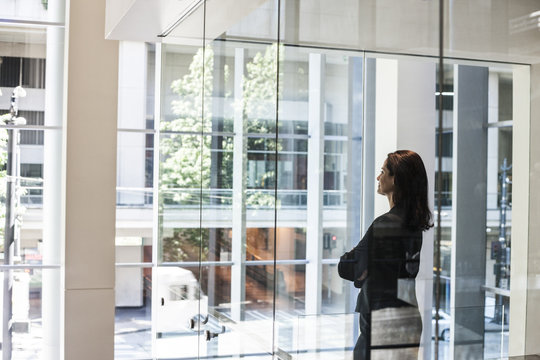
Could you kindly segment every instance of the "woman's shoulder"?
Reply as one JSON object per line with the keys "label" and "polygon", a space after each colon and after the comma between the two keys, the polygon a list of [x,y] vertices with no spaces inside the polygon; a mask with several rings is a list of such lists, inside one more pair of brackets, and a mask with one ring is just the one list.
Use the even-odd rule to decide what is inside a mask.
{"label": "woman's shoulder", "polygon": [[394,208],[389,211],[388,212],[377,217],[373,222],[374,225],[387,224],[385,223],[392,224],[402,224],[403,222],[403,215],[401,214],[397,211],[392,211],[395,209]]}
{"label": "woman's shoulder", "polygon": [[375,230],[388,229],[399,230],[401,235],[414,235],[421,234],[421,230],[412,229],[405,224],[405,214],[399,209],[394,207],[386,213],[381,215],[374,220],[372,225]]}

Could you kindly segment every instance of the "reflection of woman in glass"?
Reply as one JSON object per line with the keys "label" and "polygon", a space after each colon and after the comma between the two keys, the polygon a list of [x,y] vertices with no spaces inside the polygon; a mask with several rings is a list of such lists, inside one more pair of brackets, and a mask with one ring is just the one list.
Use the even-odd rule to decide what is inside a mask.
{"label": "reflection of woman in glass", "polygon": [[415,278],[418,272],[422,242],[422,232],[431,227],[431,213],[428,206],[428,188],[426,171],[421,158],[417,153],[407,150],[399,150],[389,154],[378,177],[378,193],[387,197],[390,205],[390,211],[374,220],[364,236],[356,247],[342,256],[338,268],[341,277],[354,282],[355,287],[360,288],[355,311],[360,313],[360,334],[354,350],[354,359],[416,359],[418,354],[422,325],[415,294]]}

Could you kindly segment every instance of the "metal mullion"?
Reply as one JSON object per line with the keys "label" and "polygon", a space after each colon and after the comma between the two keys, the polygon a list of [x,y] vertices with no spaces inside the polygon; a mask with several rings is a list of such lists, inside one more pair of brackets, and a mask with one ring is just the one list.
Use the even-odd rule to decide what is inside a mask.
{"label": "metal mullion", "polygon": [[21,25],[30,26],[38,28],[44,28],[44,30],[48,27],[65,27],[65,24],[61,22],[40,21],[32,20],[20,19],[4,18],[0,18],[0,24],[3,25]]}
{"label": "metal mullion", "polygon": [[160,133],[162,134],[169,135],[167,134],[174,135],[187,135],[208,136],[215,136],[232,137],[236,135],[234,132],[215,132],[193,131],[179,131],[165,130],[161,130]]}
{"label": "metal mullion", "polygon": [[[305,151],[280,151],[279,154],[284,155],[306,155],[309,153]],[[250,154],[270,154],[274,155],[275,153],[275,151],[271,150],[251,150],[247,152]]]}
{"label": "metal mullion", "polygon": [[116,130],[120,133],[128,132],[129,133],[139,133],[152,134],[156,134],[157,131],[154,129],[145,129],[127,128],[119,128]]}
{"label": "metal mullion", "polygon": [[152,283],[151,298],[151,353],[153,359],[157,358],[157,334],[156,327],[159,295],[154,284],[154,280],[157,280],[157,274],[155,271],[158,261],[159,237],[159,228],[160,224],[159,219],[159,193],[160,155],[160,133],[159,126],[161,119],[161,93],[162,71],[162,43],[155,43],[154,58],[155,56],[154,81],[154,122],[153,120],[154,129],[151,130],[154,137],[153,142],[153,181],[152,185],[153,189],[152,213],[152,264],[151,279]]}
{"label": "metal mullion", "polygon": [[115,267],[120,268],[129,268],[133,267],[142,268],[152,268],[155,264],[156,263],[151,263],[145,262],[147,263],[141,262],[143,263],[137,262],[135,263],[115,263]]}
{"label": "metal mullion", "polygon": [[513,127],[513,120],[503,120],[505,121],[500,121],[492,123],[488,123],[486,127],[489,128],[500,128]]}
{"label": "metal mullion", "polygon": [[33,269],[60,269],[62,265],[56,264],[51,264],[47,265],[39,264],[15,264],[13,265],[0,265],[0,271],[16,270]]}
{"label": "metal mullion", "polygon": [[324,135],[324,140],[327,141],[348,141],[348,137],[343,135]]}
{"label": "metal mullion", "polygon": [[321,263],[325,265],[331,265],[338,264],[340,260],[341,259],[338,258],[334,259],[322,259]]}
{"label": "metal mullion", "polygon": [[[231,261],[203,261],[199,262],[195,261],[187,261],[185,262],[166,262],[159,264],[159,266],[166,267],[189,267],[208,266],[224,266],[229,267],[235,265],[235,262]],[[249,260],[242,262],[247,266],[272,265],[304,265],[309,263],[309,260],[304,259],[300,259],[296,260],[292,259],[290,260]],[[120,263],[115,266],[122,267],[149,267],[153,265],[152,263]],[[337,259],[327,259],[323,262],[329,264],[334,264],[340,261]]]}
{"label": "metal mullion", "polygon": [[435,315],[436,313],[435,325],[434,354],[435,360],[439,360],[439,316],[441,297],[440,289],[441,279],[441,242],[442,234],[441,223],[442,201],[442,160],[443,148],[442,144],[443,140],[443,100],[444,68],[444,49],[443,45],[444,35],[444,0],[439,0],[439,63],[438,80],[439,86],[438,105],[438,125],[437,129],[438,147],[437,149],[438,153],[437,162],[438,160],[437,173],[438,187],[436,195],[437,199],[437,220],[435,226],[436,237],[435,246],[435,306]]}
{"label": "metal mullion", "polygon": [[[279,135],[279,139],[296,139],[305,140],[309,139],[310,136],[307,134],[286,134],[280,133]],[[275,141],[276,136],[275,134],[269,133],[248,133],[244,136],[250,138],[263,138],[274,139]]]}
{"label": "metal mullion", "polygon": [[234,263],[231,261],[199,261],[201,262],[195,261],[187,261],[185,262],[164,262],[159,264],[160,266],[165,267],[183,267],[216,266],[232,266]]}
{"label": "metal mullion", "polygon": [[305,259],[301,259],[303,260],[253,260],[245,261],[245,265],[248,266],[269,265],[304,265],[309,263],[309,260]]}
{"label": "metal mullion", "polygon": [[9,130],[13,129],[30,130],[61,130],[64,129],[60,126],[55,126],[35,125],[18,125],[4,124],[0,124],[0,129],[3,128]]}

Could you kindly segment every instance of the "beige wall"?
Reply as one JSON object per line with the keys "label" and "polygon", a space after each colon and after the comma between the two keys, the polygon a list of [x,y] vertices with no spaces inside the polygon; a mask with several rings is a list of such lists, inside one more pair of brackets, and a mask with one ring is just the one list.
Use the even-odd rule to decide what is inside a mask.
{"label": "beige wall", "polygon": [[530,182],[529,187],[528,248],[527,289],[527,300],[526,335],[525,354],[540,354],[540,343],[538,340],[540,336],[540,243],[538,236],[540,233],[540,144],[539,140],[540,134],[540,64],[531,66],[531,79],[530,77],[531,91],[530,134],[529,139],[522,139],[521,141],[530,140],[530,163],[529,176]]}
{"label": "beige wall", "polygon": [[538,241],[540,210],[540,145],[537,140],[540,136],[540,64],[529,67],[522,67],[514,69],[513,99],[514,114],[513,193],[513,209],[511,269],[511,300],[510,323],[509,356],[527,355],[540,353],[540,343],[537,339],[540,333],[540,280],[540,245]]}

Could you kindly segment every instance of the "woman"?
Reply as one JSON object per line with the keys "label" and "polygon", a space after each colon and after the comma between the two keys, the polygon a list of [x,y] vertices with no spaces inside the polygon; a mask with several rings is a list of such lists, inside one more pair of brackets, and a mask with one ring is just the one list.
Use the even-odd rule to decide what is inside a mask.
{"label": "woman", "polygon": [[343,278],[354,282],[355,287],[360,288],[355,311],[360,312],[360,333],[354,351],[354,360],[381,359],[416,359],[418,354],[422,325],[415,294],[415,278],[418,272],[422,242],[422,232],[431,227],[431,213],[428,206],[428,185],[426,171],[422,160],[418,154],[409,150],[399,150],[389,154],[378,177],[378,193],[387,197],[390,207],[390,211],[374,220],[364,236],[356,247],[342,256],[338,267],[339,275]]}

